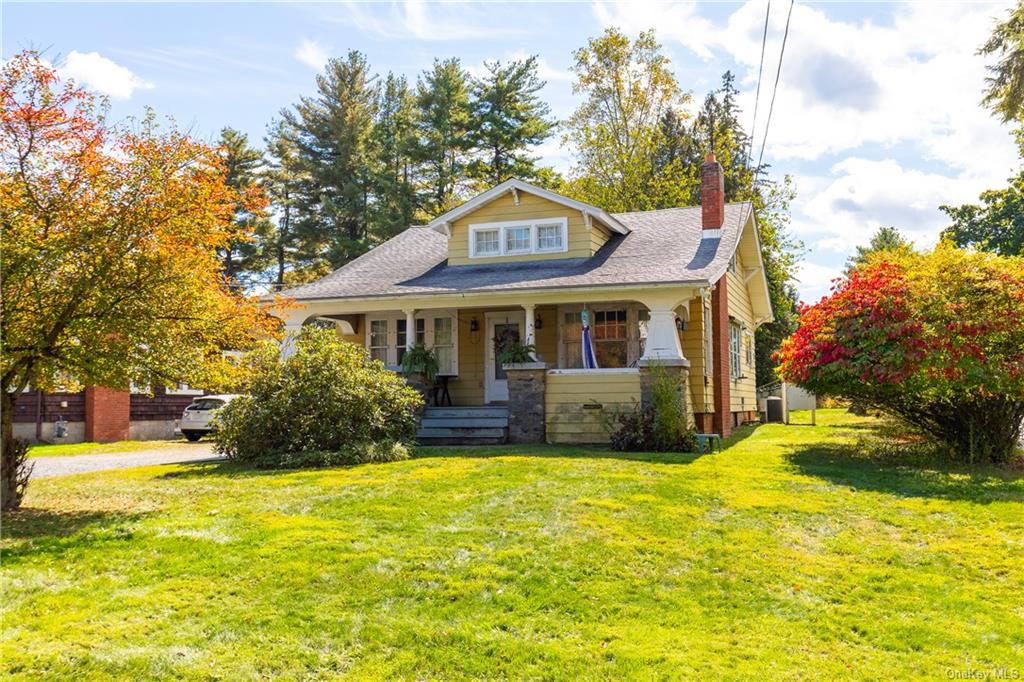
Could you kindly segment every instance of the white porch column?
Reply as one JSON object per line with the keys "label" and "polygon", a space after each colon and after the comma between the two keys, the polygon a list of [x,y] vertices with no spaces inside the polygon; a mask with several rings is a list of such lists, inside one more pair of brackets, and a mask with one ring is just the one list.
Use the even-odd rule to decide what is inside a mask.
{"label": "white porch column", "polygon": [[676,324],[676,308],[687,303],[689,292],[666,293],[662,294],[654,294],[641,300],[649,309],[649,321],[644,351],[641,361],[682,361],[674,364],[690,365],[683,353]]}
{"label": "white porch column", "polygon": [[524,345],[528,345],[535,344],[535,304],[530,303],[528,304],[523,304],[522,306],[525,312],[525,341]]}
{"label": "white porch column", "polygon": [[416,332],[415,325],[415,309],[407,309],[402,311],[406,314],[406,349],[411,350],[415,345]]}
{"label": "white porch column", "polygon": [[295,353],[295,341],[302,328],[302,323],[297,324],[287,324],[283,327],[285,334],[281,341],[280,348],[280,354],[282,359],[286,359]]}
{"label": "white porch column", "polygon": [[675,321],[676,317],[673,308],[661,308],[659,309],[650,309],[648,331],[642,360],[651,360],[684,359]]}

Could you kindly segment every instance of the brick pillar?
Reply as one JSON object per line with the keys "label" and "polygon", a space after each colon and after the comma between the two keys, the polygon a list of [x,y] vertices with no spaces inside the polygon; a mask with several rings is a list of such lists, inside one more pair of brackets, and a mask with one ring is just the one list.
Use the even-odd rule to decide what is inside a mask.
{"label": "brick pillar", "polygon": [[127,439],[129,435],[130,415],[130,393],[100,386],[90,386],[85,389],[85,440],[91,442],[112,442]]}
{"label": "brick pillar", "polygon": [[547,363],[541,362],[505,364],[508,385],[509,443],[544,443],[546,436],[546,422],[545,399]]}
{"label": "brick pillar", "polygon": [[713,409],[713,426],[715,431],[725,437],[731,434],[732,422],[730,392],[731,381],[729,352],[728,275],[726,272],[717,283],[712,294],[711,314],[712,318],[712,373],[714,386]]}

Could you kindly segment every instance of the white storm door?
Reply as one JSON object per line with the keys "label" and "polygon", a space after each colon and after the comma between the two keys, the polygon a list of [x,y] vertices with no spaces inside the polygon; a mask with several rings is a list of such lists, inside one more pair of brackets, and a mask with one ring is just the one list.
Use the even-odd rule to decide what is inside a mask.
{"label": "white storm door", "polygon": [[508,311],[510,312],[490,312],[485,314],[486,334],[484,345],[485,361],[485,379],[484,386],[486,403],[499,402],[509,400],[506,374],[496,359],[504,347],[513,340],[523,342],[525,334],[525,312]]}

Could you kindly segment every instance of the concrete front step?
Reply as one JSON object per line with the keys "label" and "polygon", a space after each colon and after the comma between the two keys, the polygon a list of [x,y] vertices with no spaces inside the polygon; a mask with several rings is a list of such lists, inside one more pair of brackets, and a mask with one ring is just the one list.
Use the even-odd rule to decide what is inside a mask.
{"label": "concrete front step", "polygon": [[507,419],[509,413],[507,407],[427,407],[424,411],[424,418],[503,418]]}
{"label": "concrete front step", "polygon": [[447,439],[468,438],[494,438],[503,439],[506,434],[505,429],[501,428],[420,428],[417,431],[417,439],[428,438],[443,438]]}
{"label": "concrete front step", "polygon": [[508,417],[444,417],[424,416],[421,421],[420,427],[424,429],[429,428],[455,428],[459,429],[466,428],[506,428],[508,425]]}
{"label": "concrete front step", "polygon": [[474,406],[470,407],[429,407],[424,410],[416,436],[418,443],[425,445],[478,445],[501,444],[507,442],[508,426],[508,408],[503,406]]}

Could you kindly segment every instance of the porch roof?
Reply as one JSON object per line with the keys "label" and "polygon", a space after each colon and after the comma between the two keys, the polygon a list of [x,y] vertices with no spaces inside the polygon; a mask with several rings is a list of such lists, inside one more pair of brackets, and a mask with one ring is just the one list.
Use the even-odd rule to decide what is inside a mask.
{"label": "porch roof", "polygon": [[726,204],[724,224],[719,236],[707,237],[703,234],[700,207],[676,208],[653,211],[613,214],[616,219],[630,230],[628,234],[614,234],[593,257],[495,263],[475,265],[451,265],[447,263],[448,244],[445,235],[425,227],[412,227],[321,279],[283,292],[283,296],[302,301],[332,299],[416,296],[476,292],[612,286],[617,287],[642,284],[700,284],[716,282],[725,272],[752,210],[749,202]]}

